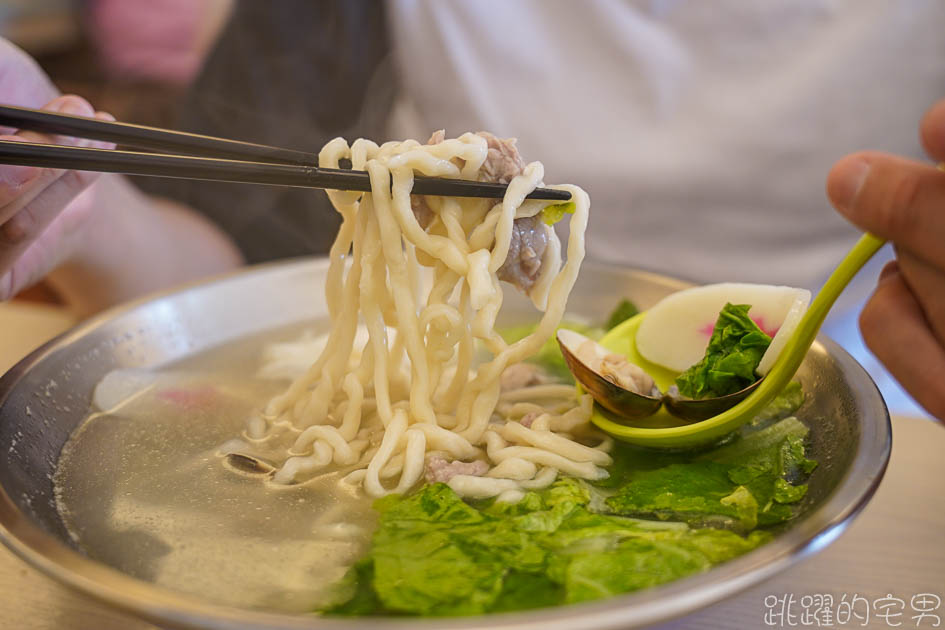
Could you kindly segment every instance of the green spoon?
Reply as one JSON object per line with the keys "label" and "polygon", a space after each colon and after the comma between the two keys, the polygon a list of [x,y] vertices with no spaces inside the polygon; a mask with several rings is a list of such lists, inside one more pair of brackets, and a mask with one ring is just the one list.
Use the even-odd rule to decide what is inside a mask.
{"label": "green spoon", "polygon": [[[884,241],[870,234],[864,234],[837,267],[813,301],[767,374],[757,387],[744,399],[730,408],[708,419],[681,426],[673,426],[679,422],[662,409],[642,422],[647,426],[629,426],[622,424],[609,412],[596,405],[591,420],[600,429],[620,440],[640,445],[661,448],[685,448],[711,443],[749,421],[774,399],[791,380],[808,352],[828,312],[841,292],[860,269],[883,245]],[[612,352],[622,354],[649,373],[663,392],[672,384],[676,376],[674,372],[648,362],[638,354],[635,343],[636,331],[647,313],[643,312],[619,325],[606,334],[599,343]]]}

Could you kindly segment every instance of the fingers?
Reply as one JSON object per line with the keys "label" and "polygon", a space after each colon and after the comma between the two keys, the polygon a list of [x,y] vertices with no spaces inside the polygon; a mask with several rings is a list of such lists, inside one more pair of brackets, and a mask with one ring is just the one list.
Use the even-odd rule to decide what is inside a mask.
{"label": "fingers", "polygon": [[909,289],[920,308],[929,327],[940,346],[945,347],[945,270],[936,267],[931,265],[907,251],[897,250],[898,263],[896,269]]}
{"label": "fingers", "polygon": [[[0,165],[0,209],[13,201],[24,192],[26,185],[37,178],[42,169],[30,166],[6,165]],[[0,140],[19,141],[26,141],[22,138],[15,135],[0,135]],[[0,215],[0,222],[4,217]]]}
{"label": "fingers", "polygon": [[945,390],[942,386],[941,375],[945,373],[945,349],[938,341],[928,325],[920,305],[907,285],[902,275],[895,266],[887,266],[874,294],[864,308],[860,317],[860,328],[867,345],[911,395],[931,414],[941,420],[945,420]]}
{"label": "fingers", "polygon": [[908,251],[929,263],[945,269],[945,173],[932,166],[897,157],[874,152],[862,152],[845,157],[836,163],[828,175],[827,192],[834,206],[852,222],[861,228],[896,243],[900,248]]}
{"label": "fingers", "polygon": [[878,277],[878,283],[880,283],[891,275],[899,271],[898,261],[894,259],[886,263],[880,273]]}
{"label": "fingers", "polygon": [[[16,166],[2,165],[0,169],[0,226],[8,221],[27,203],[53,181],[61,175],[63,171],[25,166]],[[76,96],[69,95],[55,98],[42,109],[84,116],[111,119],[109,115],[95,112],[86,101]],[[29,131],[21,131],[14,135],[2,136],[2,140],[103,147],[107,144],[59,136],[52,136]]]}
{"label": "fingers", "polygon": [[[0,247],[16,245],[35,237],[37,230],[41,230],[54,215],[49,213],[59,211],[63,207],[55,208],[48,204],[35,206],[33,202],[66,172],[61,170],[26,167],[6,167],[0,167],[0,180],[9,178],[21,180],[14,185],[0,187]],[[55,98],[44,109],[81,116],[111,118],[106,114],[97,114],[85,100],[76,96],[69,95]],[[22,141],[92,147],[106,147],[110,144],[58,135],[52,136],[30,131],[21,131],[9,139]],[[73,196],[82,190],[97,177],[98,173],[84,172],[72,172],[68,179]],[[2,175],[7,169],[10,175]],[[0,260],[0,270],[3,264]]]}
{"label": "fingers", "polygon": [[[940,377],[945,373],[945,172],[927,164],[875,152],[862,152],[845,157],[837,162],[828,174],[827,193],[835,207],[857,226],[893,242],[897,252],[897,261],[887,265],[881,274],[876,291],[861,313],[860,326],[866,343],[913,397],[933,415],[945,421],[945,388]],[[945,162],[945,103],[944,99],[931,108],[921,123],[920,134],[925,149],[934,160]]]}
{"label": "fingers", "polygon": [[[16,263],[37,239],[70,203],[98,177],[96,173],[12,166],[0,166],[0,299],[7,299],[26,286],[31,279],[42,276],[60,262],[64,254],[55,239],[46,239],[43,249],[34,248],[27,265]],[[53,111],[111,120],[111,115],[95,111],[87,102],[77,96],[63,96],[53,100],[44,108]],[[53,136],[22,130],[14,136],[3,137],[11,140],[94,147],[107,147],[111,144],[60,136]]]}
{"label": "fingers", "polygon": [[938,162],[945,162],[945,98],[934,105],[926,114],[921,121],[920,130],[920,138],[925,149],[931,158]]}

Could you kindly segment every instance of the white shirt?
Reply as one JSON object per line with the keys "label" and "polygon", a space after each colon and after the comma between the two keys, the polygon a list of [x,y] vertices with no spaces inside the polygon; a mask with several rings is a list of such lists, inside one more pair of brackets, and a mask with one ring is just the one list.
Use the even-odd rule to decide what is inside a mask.
{"label": "white shirt", "polygon": [[517,138],[524,157],[544,162],[547,182],[574,182],[589,191],[593,207],[587,242],[590,257],[661,271],[702,282],[740,280],[816,287],[855,239],[857,232],[829,207],[824,191],[825,175],[836,158],[859,148],[876,148],[919,157],[917,126],[923,111],[945,93],[945,6],[940,0],[768,0],[764,2],[685,0],[398,0],[389,5],[397,58],[405,90],[392,136],[426,138],[431,130],[445,128],[450,135],[482,129]]}
{"label": "white shirt", "polygon": [[[586,244],[591,258],[657,271],[700,282],[748,281],[816,288],[855,240],[858,232],[830,208],[823,188],[830,165],[844,154],[867,147],[921,157],[917,128],[923,112],[945,92],[945,3],[940,0],[649,0],[397,0],[387,5],[404,92],[392,120],[391,136],[425,139],[433,129],[445,128],[448,136],[482,129],[517,138],[524,157],[545,163],[547,183],[577,183],[590,193],[592,206]],[[862,274],[857,287],[847,291],[846,303],[866,297],[876,274]]]}

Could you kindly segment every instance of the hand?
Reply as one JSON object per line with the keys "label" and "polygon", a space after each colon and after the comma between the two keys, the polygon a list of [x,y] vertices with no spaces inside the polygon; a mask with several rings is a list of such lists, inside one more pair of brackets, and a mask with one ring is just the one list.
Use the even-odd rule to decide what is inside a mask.
{"label": "hand", "polygon": [[[861,152],[844,157],[833,166],[828,177],[827,192],[834,206],[857,226],[893,243],[897,257],[881,273],[876,290],[860,315],[860,328],[868,346],[913,397],[934,416],[945,422],[945,173],[928,164],[877,152]],[[928,155],[937,162],[945,162],[945,100],[941,100],[927,113],[921,124],[921,138]]]}
{"label": "hand", "polygon": [[[71,253],[92,206],[92,194],[81,195],[98,176],[92,173],[19,166],[0,165],[0,300],[8,299],[52,270]],[[95,111],[87,102],[77,96],[59,96],[47,77],[30,57],[7,41],[0,39],[0,102],[38,108],[45,103],[44,109],[76,115],[112,119],[109,115]],[[7,140],[100,147],[109,146],[101,143],[23,131],[12,135],[0,135],[0,139]]]}

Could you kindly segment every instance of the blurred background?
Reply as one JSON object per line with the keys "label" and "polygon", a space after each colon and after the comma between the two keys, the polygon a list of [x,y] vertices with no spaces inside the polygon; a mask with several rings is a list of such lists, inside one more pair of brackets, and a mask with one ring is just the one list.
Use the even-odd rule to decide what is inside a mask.
{"label": "blurred background", "polygon": [[[231,10],[232,0],[14,0],[0,0],[0,35],[21,47],[37,60],[63,93],[76,93],[124,121],[157,126],[172,126],[184,94]],[[0,336],[0,374],[40,342],[72,326],[76,320],[71,314],[53,306],[58,300],[57,295],[41,283],[21,293],[12,303],[0,304],[0,318],[4,329],[24,333]]]}
{"label": "blurred background", "polygon": [[229,14],[232,0],[74,0],[0,0],[0,35],[12,41],[36,58],[63,93],[76,93],[124,121],[164,126],[174,119],[176,104],[199,69],[202,60]]}

